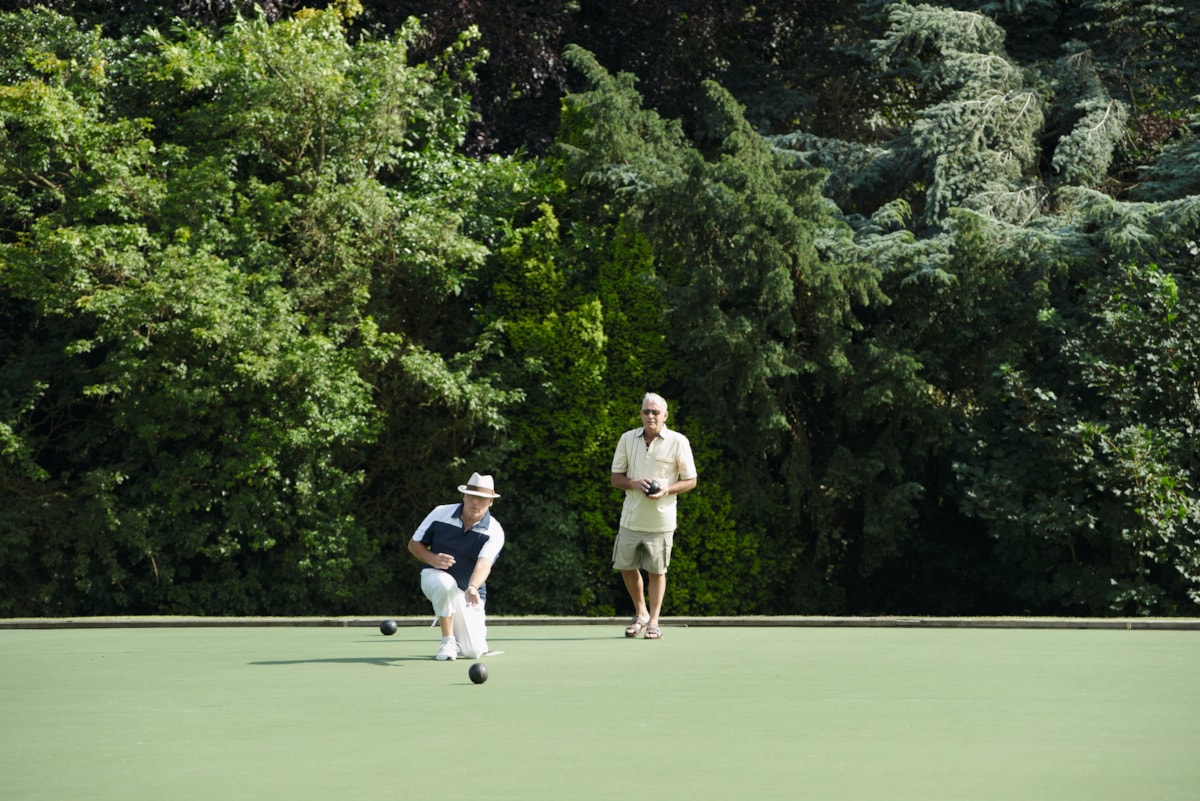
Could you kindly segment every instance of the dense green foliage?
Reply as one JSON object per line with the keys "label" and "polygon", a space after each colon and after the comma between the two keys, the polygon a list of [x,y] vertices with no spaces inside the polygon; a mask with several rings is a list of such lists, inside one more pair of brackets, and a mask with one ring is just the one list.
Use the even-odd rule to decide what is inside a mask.
{"label": "dense green foliage", "polygon": [[692,438],[702,479],[684,498],[666,614],[1195,614],[1200,608],[1200,502],[1192,437],[1200,420],[1198,65],[1186,37],[1198,21],[1192,6],[1106,0],[912,3],[809,4],[631,3],[625,28],[593,2],[523,7],[521,26],[483,3],[393,4],[340,0],[320,7],[151,4],[129,17],[114,3],[60,2],[0,13],[0,526],[0,614],[425,612],[405,542],[416,523],[474,469],[497,475],[509,545],[491,580],[494,614],[621,614],[629,604],[609,561],[621,495],[607,481],[613,446],[649,389],[669,398],[672,424]]}
{"label": "dense green foliage", "polygon": [[173,608],[177,610],[319,608],[388,579],[370,565],[381,547],[354,506],[366,456],[383,423],[377,379],[397,373],[423,383],[443,382],[459,374],[394,319],[406,305],[377,303],[393,291],[393,271],[433,298],[448,294],[483,257],[482,245],[462,233],[461,198],[473,197],[480,164],[453,156],[466,116],[446,73],[433,65],[406,65],[404,32],[391,42],[348,47],[338,15],[327,12],[269,26],[264,20],[239,22],[218,40],[197,29],[171,41],[149,35],[141,48],[109,55],[102,39],[48,13],[4,16],[10,81],[4,96],[4,240],[6,521],[3,550],[8,604],[14,608],[113,609]]}

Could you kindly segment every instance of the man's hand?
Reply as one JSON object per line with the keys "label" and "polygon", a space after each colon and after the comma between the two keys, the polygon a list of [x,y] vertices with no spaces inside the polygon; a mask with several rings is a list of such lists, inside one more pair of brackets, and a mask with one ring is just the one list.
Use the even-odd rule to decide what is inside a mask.
{"label": "man's hand", "polygon": [[641,479],[639,482],[639,489],[649,498],[655,500],[665,496],[669,491],[669,485],[663,486],[657,481],[653,479]]}

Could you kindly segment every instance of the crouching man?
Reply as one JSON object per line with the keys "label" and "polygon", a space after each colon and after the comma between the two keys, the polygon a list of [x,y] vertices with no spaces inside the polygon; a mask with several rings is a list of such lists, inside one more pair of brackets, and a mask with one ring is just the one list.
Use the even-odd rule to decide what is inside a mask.
{"label": "crouching man", "polygon": [[436,660],[455,660],[460,654],[467,658],[478,658],[488,652],[485,615],[486,581],[505,541],[503,527],[489,512],[494,499],[501,497],[495,493],[493,476],[476,473],[457,490],[462,494],[462,502],[437,506],[424,519],[409,542],[408,550],[425,565],[421,572],[421,589],[432,604],[442,636]]}

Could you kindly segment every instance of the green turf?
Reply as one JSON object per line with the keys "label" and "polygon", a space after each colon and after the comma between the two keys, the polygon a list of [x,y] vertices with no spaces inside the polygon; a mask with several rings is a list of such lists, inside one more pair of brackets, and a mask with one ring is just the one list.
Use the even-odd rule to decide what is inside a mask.
{"label": "green turf", "polygon": [[667,628],[662,642],[630,641],[609,626],[493,626],[491,644],[507,653],[488,659],[490,681],[478,687],[468,680],[469,661],[435,663],[436,634],[429,628],[403,628],[391,638],[365,627],[0,630],[0,800],[164,801],[442,799],[817,799],[946,801],[1147,801],[1195,798],[1200,780],[1200,635],[1194,632],[1132,631],[815,628]]}

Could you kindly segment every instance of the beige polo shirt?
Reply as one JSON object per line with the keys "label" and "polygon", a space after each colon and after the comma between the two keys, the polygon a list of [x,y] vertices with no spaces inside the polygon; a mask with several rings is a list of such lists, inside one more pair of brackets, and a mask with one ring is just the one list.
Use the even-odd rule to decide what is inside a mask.
{"label": "beige polo shirt", "polygon": [[[689,440],[682,434],[665,427],[647,448],[643,435],[643,429],[639,428],[625,432],[620,438],[612,461],[612,473],[623,474],[632,479],[652,478],[667,486],[676,481],[697,478],[697,472]],[[650,499],[638,490],[626,490],[621,515],[620,525],[635,531],[654,532],[674,531],[676,526],[677,495],[669,494],[657,500]]]}

